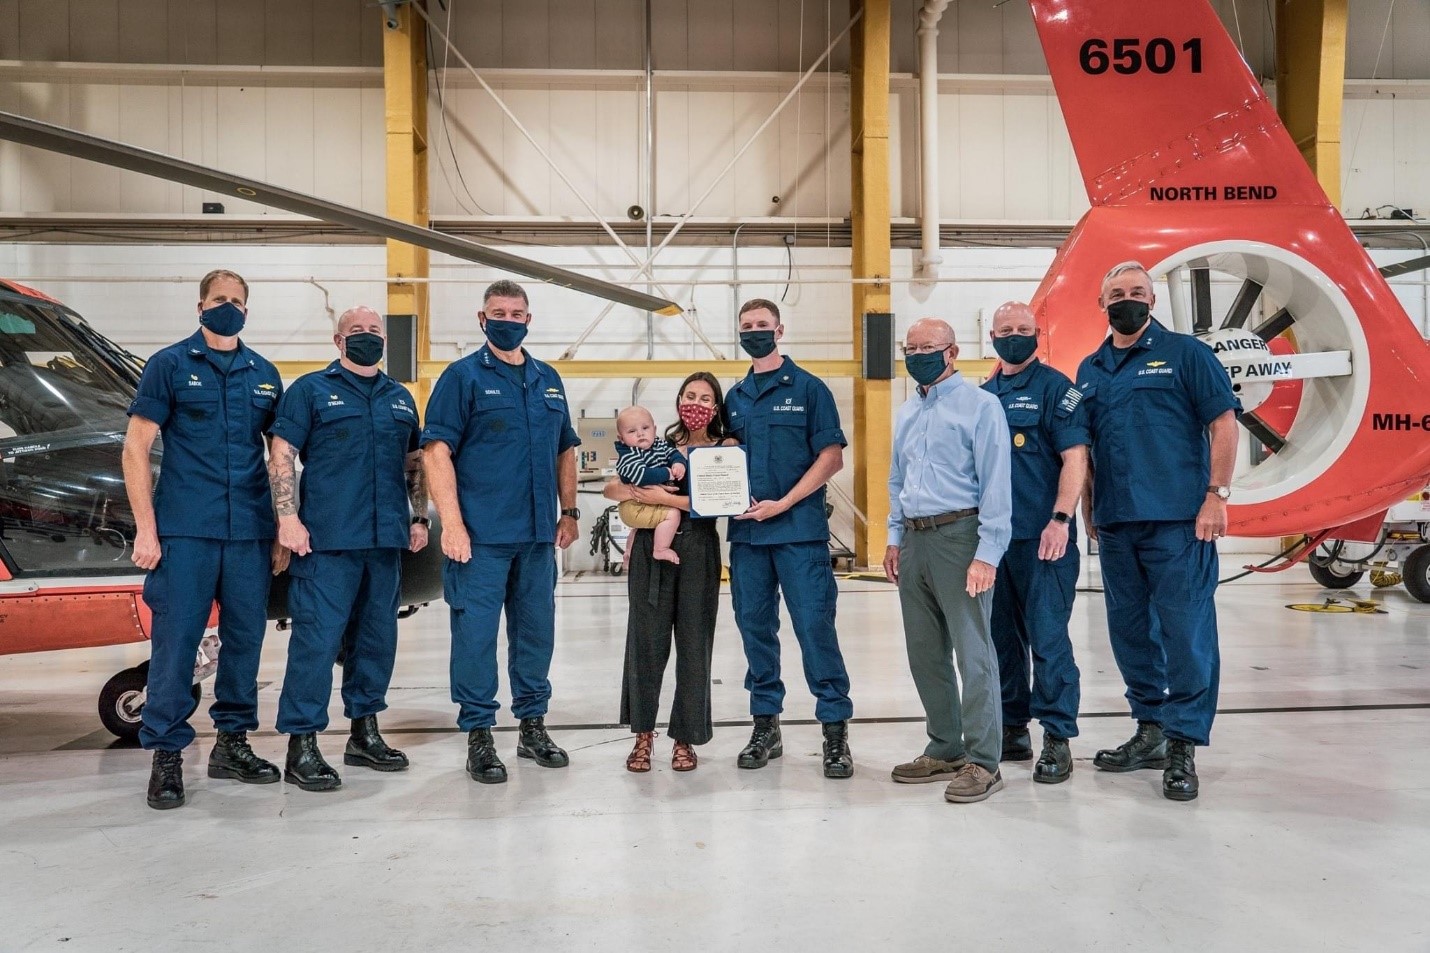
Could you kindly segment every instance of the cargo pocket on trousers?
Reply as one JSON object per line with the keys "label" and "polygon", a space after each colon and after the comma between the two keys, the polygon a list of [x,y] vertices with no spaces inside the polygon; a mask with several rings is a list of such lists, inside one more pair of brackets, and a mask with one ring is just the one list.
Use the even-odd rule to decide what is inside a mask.
{"label": "cargo pocket on trousers", "polygon": [[449,558],[444,557],[444,562],[442,575],[444,600],[452,611],[462,611],[465,607],[465,602],[462,596],[462,588],[460,580],[457,578],[459,565]]}
{"label": "cargo pocket on trousers", "polygon": [[143,600],[152,614],[160,614],[168,610],[167,575],[169,557],[169,546],[161,540],[160,545],[161,553],[159,565],[146,573],[142,589]]}

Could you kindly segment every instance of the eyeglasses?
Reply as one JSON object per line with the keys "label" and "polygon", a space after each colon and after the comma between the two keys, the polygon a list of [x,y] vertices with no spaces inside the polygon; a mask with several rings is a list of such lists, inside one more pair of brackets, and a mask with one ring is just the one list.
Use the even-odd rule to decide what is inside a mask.
{"label": "eyeglasses", "polygon": [[945,350],[953,346],[950,342],[943,344],[933,344],[910,346],[905,345],[900,347],[904,356],[915,355],[930,354]]}
{"label": "eyeglasses", "polygon": [[1040,336],[1042,332],[1042,328],[1035,328],[1030,330],[1027,328],[1018,328],[1009,326],[992,333],[995,338],[1003,338],[1017,335],[1026,336]]}

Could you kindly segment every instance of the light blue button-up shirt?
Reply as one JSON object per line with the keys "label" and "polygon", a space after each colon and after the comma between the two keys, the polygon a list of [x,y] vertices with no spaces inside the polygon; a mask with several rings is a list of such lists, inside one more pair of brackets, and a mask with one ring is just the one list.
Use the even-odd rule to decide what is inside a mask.
{"label": "light blue button-up shirt", "polygon": [[997,567],[1011,539],[1011,452],[1009,430],[998,398],[965,380],[957,371],[924,392],[922,387],[901,406],[895,423],[889,488],[890,502],[888,544],[900,545],[904,534],[903,519],[931,517],[962,509],[979,508],[979,542],[975,558]]}

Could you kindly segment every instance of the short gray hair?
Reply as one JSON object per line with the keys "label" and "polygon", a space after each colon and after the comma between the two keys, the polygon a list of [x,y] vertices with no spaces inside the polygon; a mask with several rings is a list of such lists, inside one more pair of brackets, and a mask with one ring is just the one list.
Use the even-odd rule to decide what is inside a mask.
{"label": "short gray hair", "polygon": [[488,286],[483,296],[483,305],[493,297],[507,297],[511,298],[518,297],[522,299],[525,306],[529,308],[529,300],[527,294],[521,285],[508,279],[501,279]]}
{"label": "short gray hair", "polygon": [[1106,274],[1102,280],[1101,287],[1105,288],[1108,283],[1120,274],[1132,271],[1139,271],[1148,277],[1149,287],[1153,281],[1149,271],[1139,262],[1135,260],[1128,260],[1113,266]]}

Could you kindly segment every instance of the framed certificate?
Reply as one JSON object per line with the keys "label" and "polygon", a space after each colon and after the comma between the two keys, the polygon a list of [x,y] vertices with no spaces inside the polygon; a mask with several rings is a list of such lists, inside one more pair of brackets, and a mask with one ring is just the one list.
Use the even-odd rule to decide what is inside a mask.
{"label": "framed certificate", "polygon": [[688,451],[690,492],[690,510],[693,517],[735,516],[746,511],[751,502],[746,452],[739,446],[698,447]]}

